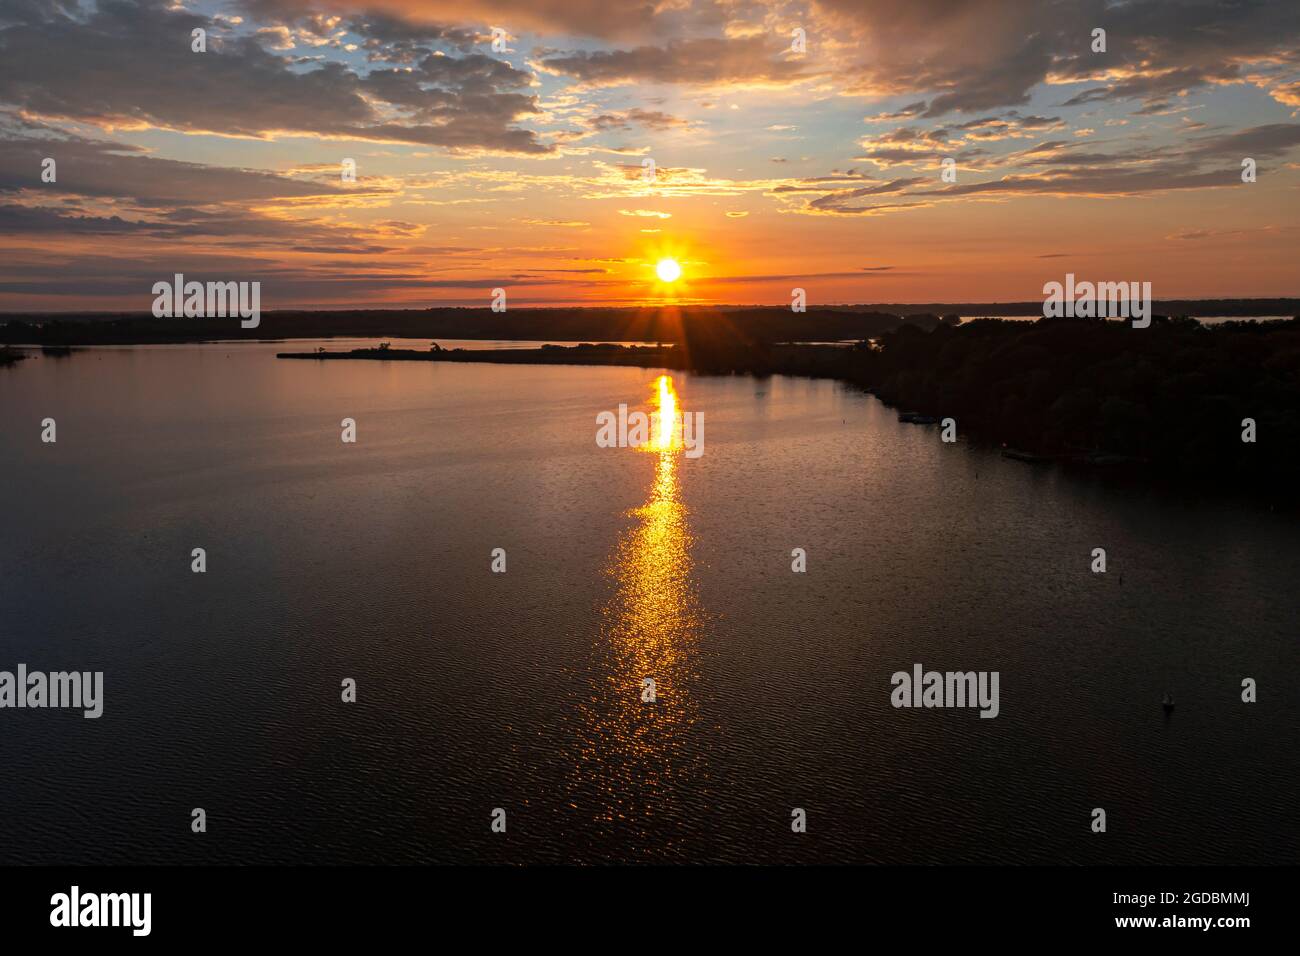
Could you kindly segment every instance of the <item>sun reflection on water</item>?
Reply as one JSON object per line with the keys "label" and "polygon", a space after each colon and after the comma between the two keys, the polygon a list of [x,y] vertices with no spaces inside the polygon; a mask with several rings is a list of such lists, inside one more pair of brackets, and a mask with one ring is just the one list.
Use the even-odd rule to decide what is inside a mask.
{"label": "sun reflection on water", "polygon": [[656,415],[657,421],[655,449],[662,452],[674,450],[674,444],[680,442],[680,432],[677,419],[677,399],[671,378],[662,374],[657,381],[657,406]]}
{"label": "sun reflection on water", "polygon": [[[640,450],[655,454],[653,481],[645,503],[627,513],[636,523],[621,536],[606,569],[615,589],[604,609],[599,655],[601,671],[587,716],[583,753],[577,769],[586,787],[596,787],[598,794],[592,814],[598,822],[618,826],[627,837],[665,813],[668,788],[700,770],[687,745],[691,729],[698,719],[694,652],[702,621],[693,583],[692,536],[681,487],[682,444],[677,419],[678,399],[671,377],[660,376],[651,399],[658,413],[651,442]],[[643,680],[654,679],[656,701],[643,702]]]}

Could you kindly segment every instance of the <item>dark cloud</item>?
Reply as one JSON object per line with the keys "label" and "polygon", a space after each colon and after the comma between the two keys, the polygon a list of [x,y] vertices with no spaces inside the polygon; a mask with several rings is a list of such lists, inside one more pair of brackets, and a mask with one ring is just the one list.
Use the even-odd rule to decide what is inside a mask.
{"label": "dark cloud", "polygon": [[887,195],[896,196],[905,193],[908,188],[930,180],[921,177],[910,177],[894,180],[873,186],[832,192],[809,202],[809,209],[816,211],[851,212],[873,207],[863,207],[855,205],[856,201],[866,197]]}
{"label": "dark cloud", "polygon": [[1167,72],[1133,76],[1107,85],[1086,90],[1066,100],[1062,105],[1066,107],[1113,100],[1138,99],[1147,104],[1147,108],[1138,111],[1139,114],[1160,111],[1168,106],[1168,97],[1214,82],[1231,81],[1240,77],[1239,69],[1236,65],[1220,64],[1212,67],[1194,66],[1171,70]]}
{"label": "dark cloud", "polygon": [[[940,185],[937,176],[903,178],[856,188],[830,188],[815,179],[773,190],[774,194],[809,192],[821,193],[804,207],[808,212],[866,214],[913,205],[964,199],[1021,195],[1124,197],[1152,195],[1172,191],[1214,188],[1242,188],[1240,160],[1245,157],[1276,159],[1300,148],[1300,124],[1269,124],[1227,133],[1201,137],[1157,151],[1135,146],[1108,152],[1061,141],[1047,141],[1002,158],[1003,165],[1025,170],[982,181]],[[884,164],[920,165],[934,163],[937,155],[904,149],[872,149],[865,158]],[[874,196],[891,196],[905,201],[885,204],[863,202]],[[972,164],[958,160],[958,167],[969,171]]]}
{"label": "dark cloud", "polygon": [[0,203],[0,236],[54,237],[92,235],[128,235],[141,239],[158,241],[170,249],[176,241],[192,240],[242,247],[253,239],[266,251],[287,250],[331,253],[341,251],[357,254],[379,254],[393,251],[393,247],[376,243],[355,230],[312,219],[283,219],[270,217],[243,209],[217,210],[178,209],[160,213],[156,210],[136,209],[127,214],[97,215],[79,206],[58,208]]}
{"label": "dark cloud", "polygon": [[882,167],[915,164],[932,165],[945,158],[952,158],[961,166],[968,169],[993,165],[986,157],[990,154],[983,146],[971,146],[971,142],[992,142],[1040,135],[1046,131],[1064,128],[1066,124],[1058,118],[1039,116],[1022,116],[1014,110],[1000,115],[979,117],[962,123],[925,129],[903,126],[864,138],[860,142],[863,151],[855,158]]}
{"label": "dark cloud", "polygon": [[447,19],[450,5],[459,21],[510,27],[512,33],[528,31],[608,38],[649,37],[679,31],[686,22],[700,26],[721,25],[721,12],[711,3],[697,3],[681,9],[649,0],[460,0],[454,5],[432,3],[428,0],[237,0],[236,6],[261,20],[297,21],[308,16],[343,12],[362,16],[370,22],[385,21],[392,36],[404,30],[418,35],[420,30],[432,30]]}
{"label": "dark cloud", "polygon": [[[90,139],[59,133],[40,125],[12,121],[0,123],[0,193],[32,190],[47,195],[74,194],[79,196],[126,198],[143,205],[224,203],[334,195],[341,191],[338,186],[300,180],[268,172],[197,164],[151,157],[138,148],[117,142]],[[41,182],[42,162],[46,157],[55,159],[57,178],[55,183]]]}
{"label": "dark cloud", "polygon": [[696,284],[702,285],[723,284],[749,284],[782,281],[800,282],[821,279],[871,279],[878,278],[887,279],[909,277],[920,274],[915,272],[901,272],[893,271],[891,266],[878,269],[866,268],[855,271],[789,274],[737,275],[702,277],[692,280]]}
{"label": "dark cloud", "polygon": [[1263,125],[1196,140],[1189,150],[1192,155],[1200,157],[1222,157],[1235,160],[1246,157],[1275,156],[1283,154],[1300,145],[1300,124],[1288,123]]}
{"label": "dark cloud", "polygon": [[[336,169],[331,170],[334,182],[303,179],[261,171],[221,167],[156,158],[126,144],[62,134],[41,124],[10,117],[0,119],[0,192],[12,200],[0,206],[0,235],[117,234],[164,241],[192,239],[239,242],[255,239],[272,249],[301,245],[346,245],[354,251],[373,253],[389,250],[351,229],[309,218],[271,216],[252,207],[258,204],[385,194],[383,190],[358,184],[341,187]],[[55,160],[56,182],[41,181],[43,159]],[[389,233],[422,229],[416,225],[380,223],[378,228]]]}
{"label": "dark cloud", "polygon": [[600,114],[591,118],[588,125],[596,131],[631,130],[635,125],[655,130],[664,130],[688,127],[692,125],[689,121],[660,111],[650,111],[639,108],[634,108],[621,112]]}
{"label": "dark cloud", "polygon": [[[384,72],[372,79],[338,62],[322,62],[302,71],[286,58],[267,50],[255,36],[223,35],[222,27],[202,16],[164,6],[162,0],[102,0],[92,11],[78,17],[24,9],[0,30],[0,102],[37,114],[106,125],[139,122],[172,129],[258,136],[280,131],[439,146],[455,151],[483,150],[532,154],[552,153],[531,131],[510,125],[520,117],[537,112],[534,96],[513,92],[528,85],[529,75],[479,52],[461,57],[427,55],[405,83]],[[208,53],[192,53],[189,32],[197,26],[210,30]],[[387,104],[382,117],[368,96]]]}
{"label": "dark cloud", "polygon": [[[929,117],[1025,104],[1034,88],[1049,77],[1083,82],[1101,75],[1118,76],[1068,98],[1071,105],[1122,99],[1156,101],[1219,81],[1241,79],[1250,71],[1243,65],[1268,58],[1300,65],[1300,4],[1293,2],[1240,2],[1236,0],[1135,0],[1117,4],[1104,0],[818,0],[819,7],[848,29],[856,28],[866,54],[858,63],[855,86],[865,92],[932,95],[922,113]],[[1092,53],[1092,29],[1107,30],[1107,52]],[[905,109],[909,117],[916,114],[915,103]]]}
{"label": "dark cloud", "polygon": [[363,40],[362,44],[372,58],[393,62],[413,62],[431,53],[433,47],[449,46],[466,53],[483,38],[475,30],[438,24],[414,23],[405,19],[380,12],[369,11],[361,15],[350,17],[347,23],[348,29]]}
{"label": "dark cloud", "polygon": [[[180,272],[193,281],[259,281],[262,285],[261,301],[264,311],[298,303],[348,297],[360,298],[401,290],[436,292],[442,290],[482,290],[484,303],[492,287],[509,286],[513,280],[510,275],[488,274],[482,277],[450,279],[431,277],[427,271],[404,268],[377,271],[371,263],[357,264],[327,261],[318,266],[287,266],[269,263],[262,259],[237,255],[190,254],[181,249],[155,255],[109,256],[83,255],[70,260],[45,256],[27,259],[0,280],[0,295],[74,299],[81,296],[120,308],[148,310],[153,300],[152,284]],[[529,286],[568,286],[582,279],[537,277],[526,281]]]}
{"label": "dark cloud", "polygon": [[926,101],[922,100],[903,107],[895,111],[875,115],[867,118],[867,122],[897,121],[916,118],[924,113],[927,107]]}
{"label": "dark cloud", "polygon": [[596,87],[641,83],[704,85],[719,83],[763,83],[786,84],[799,81],[811,75],[802,60],[780,58],[784,48],[769,36],[757,35],[737,38],[706,38],[675,41],[662,46],[642,46],[627,50],[581,51],[547,57],[540,61],[544,69]]}
{"label": "dark cloud", "polygon": [[30,207],[13,204],[0,204],[0,235],[23,235],[46,234],[71,235],[107,235],[136,233],[148,230],[148,225],[128,221],[116,216],[106,217],[64,213],[58,210],[42,207]]}

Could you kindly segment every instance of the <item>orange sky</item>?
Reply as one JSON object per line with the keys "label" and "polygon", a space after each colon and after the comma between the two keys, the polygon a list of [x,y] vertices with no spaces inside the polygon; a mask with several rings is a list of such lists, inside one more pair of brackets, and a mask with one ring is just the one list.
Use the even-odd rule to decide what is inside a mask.
{"label": "orange sky", "polygon": [[[487,305],[494,288],[506,288],[511,304],[788,303],[797,287],[815,304],[1034,300],[1069,271],[1084,279],[1150,281],[1156,298],[1300,296],[1300,15],[1294,2],[1251,7],[1144,0],[1116,9],[1081,1],[1070,13],[1034,0],[673,3],[477,0],[431,21],[426,3],[273,0],[221,3],[146,0],[99,9],[88,0],[74,19],[34,7],[0,22],[1,309],[149,309],[152,283],[181,271],[187,278],[261,281],[263,307]],[[668,255],[682,263],[683,279],[669,287],[654,281],[654,262]],[[1242,162],[1253,159],[1257,181],[1242,182]],[[206,30],[206,50],[193,50],[192,30]],[[356,182],[343,181],[344,160],[355,161]],[[1106,29],[1106,50],[1094,52],[1096,28]]]}

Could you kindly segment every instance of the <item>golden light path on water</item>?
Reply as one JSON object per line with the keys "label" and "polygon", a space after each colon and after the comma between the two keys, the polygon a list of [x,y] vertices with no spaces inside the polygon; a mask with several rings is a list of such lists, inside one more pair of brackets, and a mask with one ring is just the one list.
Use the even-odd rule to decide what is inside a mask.
{"label": "golden light path on water", "polygon": [[673,452],[675,441],[680,443],[680,429],[677,423],[677,397],[670,377],[662,374],[657,381],[658,390],[656,442],[655,447],[661,454],[661,463],[665,453]]}
{"label": "golden light path on water", "polygon": [[[699,707],[691,691],[696,678],[693,653],[700,630],[701,619],[692,578],[692,537],[679,474],[683,459],[678,397],[671,377],[662,375],[654,384],[651,440],[638,451],[655,455],[653,482],[645,503],[627,513],[636,523],[619,538],[606,571],[614,583],[614,594],[604,608],[598,656],[602,670],[587,717],[584,748],[578,771],[598,792],[597,805],[592,808],[595,819],[628,837],[666,810],[667,788],[700,771],[686,744]],[[654,680],[654,703],[644,701],[646,679]]]}

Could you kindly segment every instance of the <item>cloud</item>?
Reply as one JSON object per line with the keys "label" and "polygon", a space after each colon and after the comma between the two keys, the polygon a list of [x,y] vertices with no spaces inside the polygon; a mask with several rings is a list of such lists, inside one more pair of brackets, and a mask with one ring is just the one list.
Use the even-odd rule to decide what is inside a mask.
{"label": "cloud", "polygon": [[[42,124],[25,123],[11,119],[0,121],[0,193],[32,190],[46,195],[70,193],[85,197],[121,197],[143,205],[223,203],[343,195],[341,186],[297,179],[265,171],[218,167],[152,157],[133,145],[64,134]],[[57,175],[56,183],[41,182],[42,159],[55,159]],[[338,182],[337,166],[332,173]]]}
{"label": "cloud", "polygon": [[107,235],[137,232],[147,229],[148,225],[128,221],[116,216],[105,217],[63,212],[57,209],[30,207],[14,204],[0,204],[0,235],[27,235],[47,233],[63,235]]}
{"label": "cloud", "polygon": [[372,300],[378,296],[423,296],[439,292],[463,290],[481,293],[480,301],[486,306],[491,288],[519,283],[528,286],[568,288],[587,274],[528,277],[518,272],[494,271],[463,277],[438,277],[424,267],[414,268],[407,264],[384,268],[373,262],[326,261],[291,265],[236,253],[191,252],[181,247],[123,255],[82,254],[55,256],[47,252],[28,256],[18,253],[11,257],[13,266],[0,279],[0,295],[65,305],[82,300],[90,307],[148,310],[153,299],[152,284],[180,272],[193,281],[259,281],[262,285],[262,308],[270,310],[308,302]]}
{"label": "cloud", "polygon": [[[1242,188],[1239,161],[1243,157],[1276,159],[1300,148],[1300,124],[1267,124],[1231,132],[1195,138],[1156,152],[1142,146],[1108,152],[1080,149],[1084,144],[1050,140],[1002,158],[1001,162],[1014,170],[994,179],[939,185],[936,177],[907,177],[851,187],[836,180],[812,179],[774,188],[773,195],[819,194],[794,211],[815,214],[871,214],[958,200],[1005,198],[1018,195],[1118,197],[1148,196],[1173,191],[1219,188]],[[932,156],[901,148],[888,158],[911,166],[932,161]],[[883,204],[869,200],[882,195],[891,199]],[[888,150],[871,150],[868,159]]]}
{"label": "cloud", "polygon": [[587,227],[591,225],[589,222],[577,220],[563,220],[545,219],[525,218],[518,221],[528,225],[533,225],[555,227],[576,228]]}
{"label": "cloud", "polygon": [[886,195],[895,196],[902,194],[910,187],[930,180],[920,177],[907,177],[870,186],[832,192],[811,201],[808,207],[810,211],[847,213],[864,212],[880,208],[875,206],[856,206],[855,201],[863,198]]}
{"label": "cloud", "polygon": [[[486,282],[586,282],[579,265],[670,215],[718,231],[759,250],[787,225],[767,212],[858,218],[950,204],[1008,202],[1022,196],[1142,197],[1214,188],[1251,190],[1222,228],[1235,231],[1269,201],[1284,213],[1294,205],[1299,137],[1294,110],[1300,106],[1300,20],[1296,3],[1202,0],[467,0],[451,6],[419,0],[232,0],[183,4],[167,0],[4,0],[0,21],[0,232],[7,257],[4,279],[47,297],[65,275],[72,295],[101,283],[106,294],[137,295],[139,282],[173,266],[254,269],[282,294],[333,298],[460,288],[475,296]],[[1208,207],[1193,196],[1173,209],[1189,218],[1167,224],[1158,254],[1194,249]],[[858,278],[902,274],[885,266],[860,267],[839,246],[823,268],[850,268]],[[492,54],[488,30],[505,27],[525,53]],[[790,21],[808,27],[809,55],[789,55]],[[354,156],[364,168],[357,184],[341,184],[337,159]],[[1259,161],[1260,186],[1240,184],[1240,160]],[[942,183],[938,162],[951,156],[958,163],[959,183]],[[657,165],[649,182],[637,160],[658,140]],[[189,30],[209,30],[208,53],[190,52]],[[819,240],[786,251],[813,260],[830,246]],[[1108,29],[1108,53],[1088,49],[1094,25]],[[492,249],[458,244],[493,230],[502,240]],[[41,159],[58,160],[58,182],[40,182]],[[819,176],[788,175],[851,162],[856,167]],[[864,108],[853,96],[892,97]],[[1187,95],[1231,85],[1228,95]],[[1016,211],[1036,223],[1034,203]]]}
{"label": "cloud", "polygon": [[[260,37],[225,34],[216,22],[157,0],[102,2],[82,16],[65,16],[56,9],[22,8],[0,32],[0,101],[36,115],[80,121],[107,128],[146,125],[178,130],[263,138],[284,132],[331,137],[440,146],[451,151],[550,154],[555,148],[540,142],[533,131],[511,125],[518,119],[539,112],[534,96],[514,91],[528,87],[531,75],[479,52],[457,57],[427,54],[409,74],[384,69],[362,76],[341,62],[322,62],[307,70],[296,69],[292,60],[268,50]],[[191,52],[189,34],[197,26],[211,31],[208,53]]]}
{"label": "cloud", "polygon": [[1275,156],[1283,154],[1300,145],[1300,124],[1269,124],[1218,135],[1197,141],[1189,150],[1192,155],[1200,157],[1218,157],[1237,159],[1244,157]]}
{"label": "cloud", "polygon": [[689,128],[693,125],[690,121],[659,111],[646,110],[638,107],[615,113],[603,113],[593,117],[587,122],[590,127],[598,131],[621,130],[631,130],[635,125],[658,131],[682,128]]}
{"label": "cloud", "polygon": [[[214,166],[158,158],[127,144],[66,134],[45,125],[0,114],[0,194],[8,198],[0,215],[0,236],[38,236],[45,240],[96,234],[130,235],[140,240],[173,243],[179,240],[244,243],[253,238],[268,250],[330,251],[341,248],[367,255],[391,250],[384,240],[421,233],[425,226],[391,219],[364,229],[299,214],[296,210],[321,205],[349,206],[372,201],[385,201],[393,195],[389,186],[341,185],[338,167],[329,167],[326,178],[283,175],[265,171]],[[43,159],[55,160],[56,181],[42,182]]]}
{"label": "cloud", "polygon": [[[925,95],[924,110],[918,102],[879,119],[930,117],[1025,104],[1038,84],[1100,82],[1065,101],[1074,105],[1120,99],[1157,100],[1210,84],[1245,79],[1244,65],[1270,59],[1297,67],[1300,5],[1288,2],[1239,3],[1226,0],[1135,0],[1124,4],[1097,0],[817,0],[830,26],[853,35],[843,66],[850,90],[873,95]],[[1090,35],[1096,26],[1107,30],[1107,52],[1092,53]]]}
{"label": "cloud", "polygon": [[477,43],[482,43],[485,38],[476,30],[442,24],[413,21],[370,9],[358,15],[350,17],[347,24],[350,31],[363,39],[362,45],[371,57],[391,62],[413,62],[429,54],[434,46],[448,45],[463,52],[468,51]]}
{"label": "cloud", "polygon": [[779,58],[785,48],[770,36],[756,35],[736,38],[702,38],[673,41],[663,46],[642,46],[627,50],[581,51],[551,55],[538,60],[538,67],[548,73],[571,77],[589,88],[643,83],[698,85],[790,85],[811,77],[800,60]]}
{"label": "cloud", "polygon": [[865,269],[854,271],[848,271],[813,273],[765,274],[717,276],[700,277],[692,282],[702,284],[716,284],[720,283],[735,284],[763,283],[781,281],[809,281],[819,279],[859,279],[909,277],[918,274],[913,272],[894,272],[886,276],[877,271]]}
{"label": "cloud", "polygon": [[[454,7],[457,18],[463,22],[489,23],[510,28],[512,33],[527,30],[548,34],[560,34],[607,38],[650,37],[666,31],[677,29],[694,20],[707,22],[712,14],[708,9],[695,11],[676,3],[655,3],[648,0],[458,0]],[[289,20],[326,12],[357,13],[372,22],[387,21],[394,32],[402,28],[416,34],[422,29],[436,30],[448,16],[447,5],[431,4],[426,0],[238,0],[238,7],[258,18]]]}

